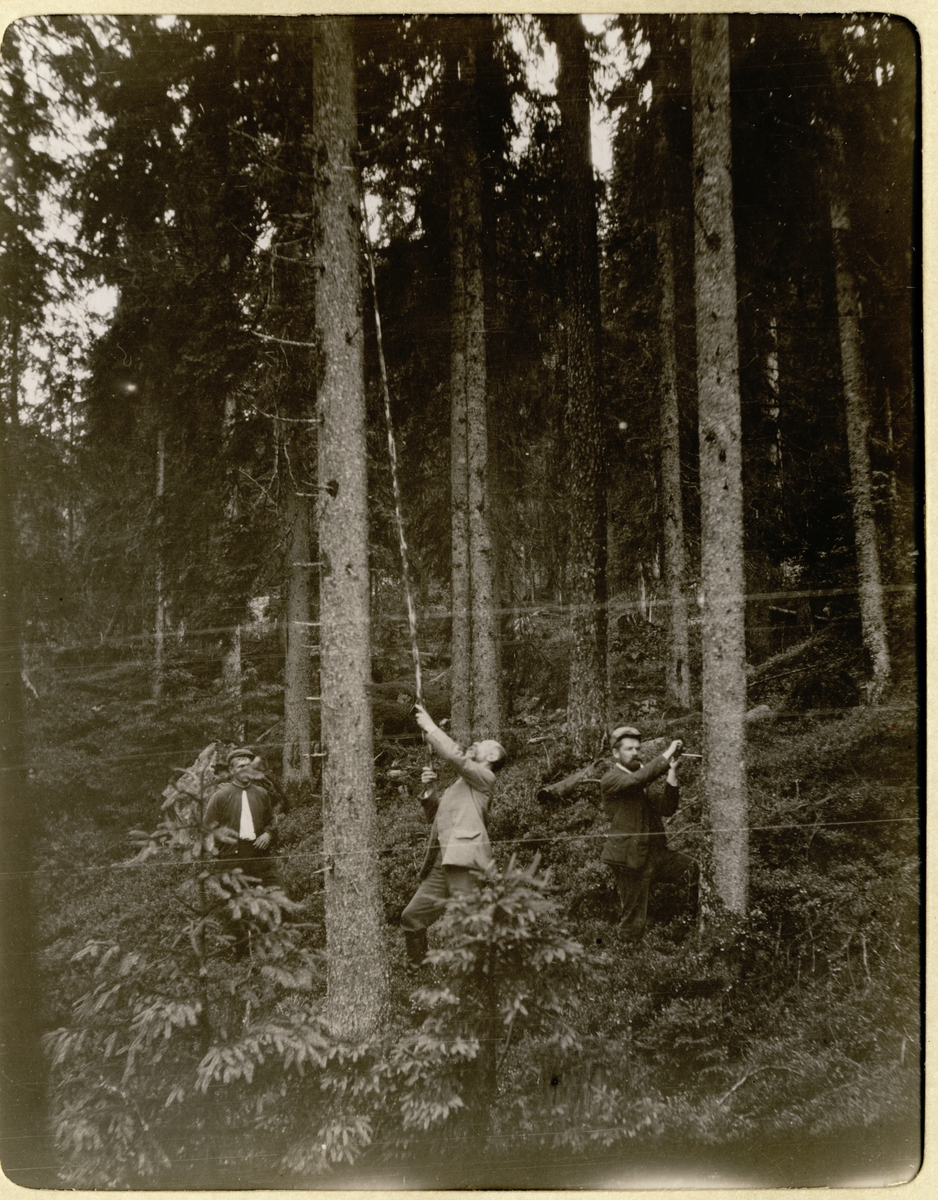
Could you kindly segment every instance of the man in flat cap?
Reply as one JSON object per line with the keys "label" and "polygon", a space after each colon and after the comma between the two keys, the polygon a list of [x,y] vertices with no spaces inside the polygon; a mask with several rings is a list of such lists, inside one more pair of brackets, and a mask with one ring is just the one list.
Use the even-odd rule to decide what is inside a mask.
{"label": "man in flat cap", "polygon": [[206,823],[210,826],[224,826],[238,835],[237,844],[222,849],[221,856],[237,859],[232,865],[241,867],[246,874],[258,878],[264,884],[278,883],[275,861],[271,854],[277,819],[277,814],[268,792],[261,782],[267,782],[260,759],[249,748],[237,748],[229,752],[226,761],[231,779],[219,786],[211,796],[206,814]]}
{"label": "man in flat cap", "polygon": [[[677,810],[679,799],[677,768],[682,742],[676,739],[663,753],[644,765],[640,762],[641,735],[635,727],[624,725],[612,731],[611,744],[614,765],[601,779],[601,796],[610,824],[610,832],[600,858],[612,869],[620,901],[620,931],[627,941],[639,941],[646,926],[650,885],[657,881],[684,883],[690,890],[697,881],[698,869],[694,859],[668,848],[663,822]],[[665,775],[663,792],[649,792],[647,785]]]}
{"label": "man in flat cap", "polygon": [[[401,916],[407,956],[411,965],[418,966],[424,961],[427,948],[427,930],[443,913],[450,897],[473,892],[477,885],[473,871],[483,871],[493,858],[486,826],[486,820],[497,773],[505,763],[506,752],[499,742],[490,739],[474,742],[465,751],[436,725],[423,706],[417,703],[412,711],[432,750],[456,768],[458,778],[440,797],[434,788],[428,788],[421,798],[426,817],[432,824],[418,889]],[[431,785],[437,776],[432,769],[424,768],[423,782]]]}

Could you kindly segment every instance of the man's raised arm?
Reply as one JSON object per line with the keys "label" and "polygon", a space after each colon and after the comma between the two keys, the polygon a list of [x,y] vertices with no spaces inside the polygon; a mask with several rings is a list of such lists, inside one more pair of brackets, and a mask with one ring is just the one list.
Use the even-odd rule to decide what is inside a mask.
{"label": "man's raised arm", "polygon": [[426,736],[426,740],[433,750],[456,768],[457,772],[472,786],[483,792],[491,792],[494,783],[495,775],[488,765],[469,758],[463,748],[445,733],[433,720],[422,704],[415,704],[413,711],[416,721]]}

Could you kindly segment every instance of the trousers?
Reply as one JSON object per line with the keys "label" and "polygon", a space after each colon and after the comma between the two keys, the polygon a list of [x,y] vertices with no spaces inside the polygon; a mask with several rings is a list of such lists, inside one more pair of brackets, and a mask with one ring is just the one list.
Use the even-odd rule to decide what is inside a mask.
{"label": "trousers", "polygon": [[447,900],[455,895],[470,894],[478,887],[468,867],[443,866],[438,859],[419,886],[416,892],[402,913],[400,924],[403,930],[411,932],[428,929],[445,911]]}
{"label": "trousers", "polygon": [[275,886],[281,884],[276,858],[270,854],[270,848],[262,850],[257,849],[251,840],[240,838],[234,848],[236,861],[234,865],[241,868],[246,875],[257,878],[263,886]]}
{"label": "trousers", "polygon": [[638,941],[643,935],[647,921],[648,902],[651,884],[657,882],[684,883],[691,893],[697,882],[699,871],[696,861],[678,851],[666,850],[650,857],[645,866],[636,870],[610,863],[620,901],[619,926],[624,939]]}

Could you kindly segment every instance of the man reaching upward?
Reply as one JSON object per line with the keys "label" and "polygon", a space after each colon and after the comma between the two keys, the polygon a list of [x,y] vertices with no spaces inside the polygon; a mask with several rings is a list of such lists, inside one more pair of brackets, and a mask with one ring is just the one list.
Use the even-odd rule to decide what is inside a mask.
{"label": "man reaching upward", "polygon": [[[426,814],[432,825],[420,877],[420,886],[402,914],[401,921],[408,958],[413,965],[420,965],[426,957],[427,930],[442,914],[450,897],[471,892],[477,885],[471,872],[484,869],[493,859],[485,822],[497,774],[506,761],[505,749],[495,740],[485,740],[473,743],[465,751],[436,725],[423,706],[416,704],[414,714],[432,749],[456,768],[459,777],[439,798],[433,788],[421,798]],[[423,781],[430,784],[436,779],[435,771],[424,769]]]}
{"label": "man reaching upward", "polygon": [[[614,765],[601,779],[601,796],[610,824],[610,833],[600,857],[612,869],[620,901],[620,928],[627,941],[639,941],[646,926],[650,886],[654,881],[684,882],[690,890],[697,881],[698,869],[692,858],[668,848],[663,821],[677,810],[679,798],[677,768],[682,742],[676,739],[663,753],[644,765],[640,761],[641,737],[638,730],[630,726],[619,726],[611,736]],[[646,784],[666,774],[663,796],[649,795]]]}

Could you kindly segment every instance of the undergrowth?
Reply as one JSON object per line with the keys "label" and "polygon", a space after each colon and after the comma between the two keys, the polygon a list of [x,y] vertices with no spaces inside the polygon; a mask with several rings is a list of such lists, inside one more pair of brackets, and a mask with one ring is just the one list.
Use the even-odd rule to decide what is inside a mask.
{"label": "undergrowth", "polygon": [[[806,1137],[918,1119],[920,1070],[918,806],[914,698],[898,687],[886,709],[855,708],[830,719],[794,715],[751,727],[747,754],[751,823],[750,911],[744,921],[712,911],[704,927],[676,888],[655,890],[649,930],[638,948],[619,942],[611,876],[598,860],[605,827],[596,784],[585,783],[562,804],[539,803],[538,788],[571,768],[560,712],[528,711],[518,717],[512,760],[500,776],[489,827],[498,862],[476,899],[460,901],[431,933],[430,964],[418,980],[406,971],[396,922],[414,888],[427,830],[416,798],[424,752],[415,740],[386,743],[376,781],[393,1008],[387,1029],[365,1046],[339,1043],[322,1020],[324,935],[320,812],[316,803],[300,803],[280,821],[282,892],[259,887],[190,853],[201,828],[174,842],[168,826],[153,842],[157,853],[135,860],[130,828],[153,830],[171,772],[226,732],[216,693],[195,692],[193,706],[153,706],[133,665],[118,663],[81,678],[33,667],[42,708],[34,711],[33,793],[46,827],[35,866],[53,1119],[66,1186],[235,1186],[247,1160],[303,1181],[376,1161],[473,1161],[505,1144],[587,1159],[601,1148],[711,1144],[795,1132]],[[705,862],[708,845],[698,766],[682,766],[682,806],[669,827],[669,843]],[[236,953],[236,921],[250,924],[250,954]]]}

